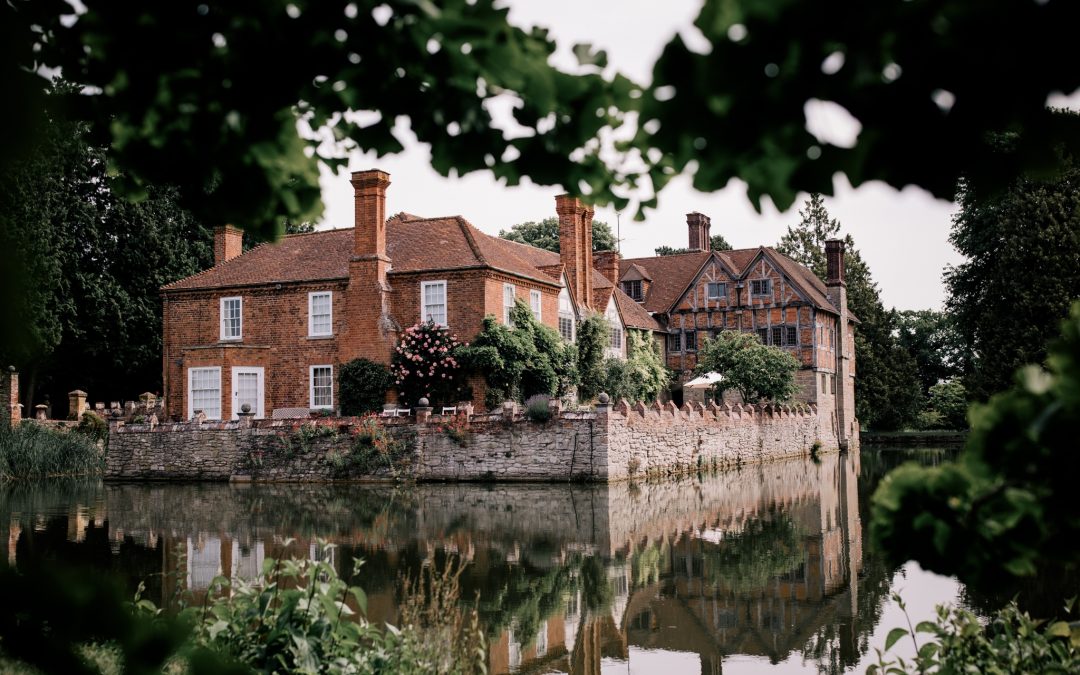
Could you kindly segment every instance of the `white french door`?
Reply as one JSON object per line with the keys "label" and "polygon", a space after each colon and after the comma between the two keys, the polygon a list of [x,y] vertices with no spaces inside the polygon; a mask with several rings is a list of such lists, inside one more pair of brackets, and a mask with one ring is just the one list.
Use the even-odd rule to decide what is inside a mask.
{"label": "white french door", "polygon": [[244,404],[250,405],[250,410],[255,413],[255,418],[263,418],[265,414],[264,399],[264,367],[234,367],[231,369],[232,375],[232,397],[231,418],[236,420]]}

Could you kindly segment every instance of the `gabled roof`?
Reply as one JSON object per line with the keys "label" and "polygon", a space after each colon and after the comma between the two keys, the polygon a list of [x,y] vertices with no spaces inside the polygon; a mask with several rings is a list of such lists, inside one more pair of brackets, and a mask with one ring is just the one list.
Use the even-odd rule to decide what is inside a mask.
{"label": "gabled roof", "polygon": [[663,331],[662,327],[655,320],[641,305],[628,296],[620,289],[615,289],[613,293],[617,308],[624,324],[628,328],[653,331]]}
{"label": "gabled roof", "polygon": [[627,271],[621,273],[621,280],[641,280],[652,281],[652,278],[648,271],[639,265],[635,264],[631,264],[626,270]]}
{"label": "gabled roof", "polygon": [[620,266],[620,277],[628,275],[632,268],[641,268],[654,278],[643,303],[644,308],[652,313],[668,313],[682,297],[696,278],[706,263],[714,256],[738,278],[744,278],[755,261],[760,257],[764,257],[777,267],[815,306],[837,314],[837,308],[828,300],[826,285],[809,269],[770,247],[707,252],[699,251],[663,256],[622,260]]}

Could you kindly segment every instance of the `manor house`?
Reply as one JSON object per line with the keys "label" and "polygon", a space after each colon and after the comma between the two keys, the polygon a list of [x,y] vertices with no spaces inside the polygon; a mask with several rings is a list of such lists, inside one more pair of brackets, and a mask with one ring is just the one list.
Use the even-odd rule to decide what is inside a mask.
{"label": "manor house", "polygon": [[[479,333],[485,314],[506,323],[517,299],[529,305],[537,319],[573,343],[579,321],[598,312],[610,323],[610,356],[625,357],[629,329],[654,334],[670,366],[685,383],[695,365],[697,345],[720,329],[754,330],[764,342],[790,350],[800,358],[800,400],[817,402],[821,414],[830,417],[842,440],[854,430],[852,322],[846,307],[842,242],[828,242],[829,276],[824,283],[804,267],[768,247],[722,252],[709,250],[709,217],[694,212],[688,216],[689,253],[623,260],[616,251],[592,252],[592,209],[568,194],[556,197],[560,248],[559,254],[487,235],[460,216],[426,218],[402,212],[387,218],[386,199],[389,175],[376,169],[352,174],[355,204],[354,227],[294,235],[242,252],[242,231],[225,225],[214,230],[214,267],[163,287],[163,378],[167,415],[186,420],[201,410],[210,419],[234,418],[245,403],[261,418],[278,411],[337,408],[337,367],[359,356],[388,364],[400,330],[428,320],[445,325],[466,342]],[[483,379],[472,380],[475,403],[483,401]]]}

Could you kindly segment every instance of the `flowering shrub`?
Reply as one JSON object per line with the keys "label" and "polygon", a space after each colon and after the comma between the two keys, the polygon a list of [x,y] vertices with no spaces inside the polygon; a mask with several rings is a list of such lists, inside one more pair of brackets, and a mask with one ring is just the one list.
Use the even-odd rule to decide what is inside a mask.
{"label": "flowering shrub", "polygon": [[391,368],[391,373],[402,401],[410,407],[415,406],[420,398],[425,397],[434,405],[455,402],[460,394],[461,376],[459,365],[455,357],[455,349],[463,345],[447,328],[428,322],[412,326],[404,331],[394,352]]}
{"label": "flowering shrub", "polygon": [[459,445],[463,447],[467,444],[469,425],[468,416],[464,414],[450,416],[436,429],[445,434]]}

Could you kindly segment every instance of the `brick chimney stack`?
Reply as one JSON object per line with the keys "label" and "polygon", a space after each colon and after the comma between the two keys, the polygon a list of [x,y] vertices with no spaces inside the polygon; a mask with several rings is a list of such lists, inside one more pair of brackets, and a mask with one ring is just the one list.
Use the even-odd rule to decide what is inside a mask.
{"label": "brick chimney stack", "polygon": [[593,286],[592,281],[593,258],[592,251],[592,228],[593,210],[584,205],[578,198],[565,194],[556,197],[556,209],[559,220],[560,257],[568,278],[573,293],[580,306],[591,307]]}
{"label": "brick chimney stack", "polygon": [[845,249],[845,245],[843,240],[827,240],[825,243],[826,261],[826,286],[845,285],[844,267]]}
{"label": "brick chimney stack", "polygon": [[389,174],[380,170],[372,170],[353,172],[351,182],[354,188],[355,215],[353,256],[349,264],[349,287],[346,300],[348,323],[348,334],[341,346],[341,362],[363,357],[381,363],[389,363],[397,327],[390,315],[389,298],[390,288],[386,277],[391,261],[387,254],[386,239],[386,192],[390,182]]}
{"label": "brick chimney stack", "polygon": [[219,265],[242,254],[243,250],[243,231],[231,225],[216,226],[213,231],[214,237],[214,266]]}
{"label": "brick chimney stack", "polygon": [[709,251],[711,248],[711,237],[710,233],[711,219],[707,216],[698,212],[693,212],[686,215],[689,234],[689,249],[692,251]]}
{"label": "brick chimney stack", "polygon": [[847,295],[844,272],[845,243],[841,240],[827,240],[825,244],[826,260],[826,287],[828,300],[838,311],[836,323],[835,396],[835,404],[838,439],[841,448],[845,449],[849,447],[854,439],[857,444],[854,398],[854,345],[847,302]]}
{"label": "brick chimney stack", "polygon": [[619,252],[612,250],[606,251],[598,251],[593,254],[594,268],[602,274],[614,284],[618,285],[619,280],[620,258]]}

